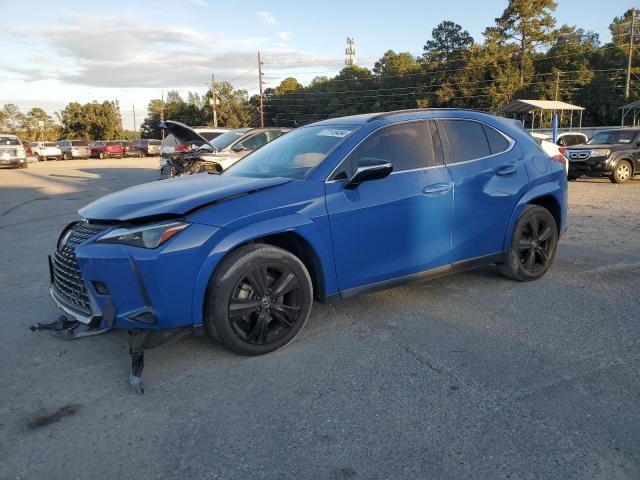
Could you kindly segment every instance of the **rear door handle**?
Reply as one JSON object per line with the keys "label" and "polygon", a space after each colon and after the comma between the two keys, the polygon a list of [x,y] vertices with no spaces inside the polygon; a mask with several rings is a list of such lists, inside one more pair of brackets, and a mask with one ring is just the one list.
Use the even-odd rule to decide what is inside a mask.
{"label": "rear door handle", "polygon": [[517,169],[514,165],[502,165],[496,170],[496,174],[499,175],[508,175],[516,173]]}
{"label": "rear door handle", "polygon": [[446,193],[451,189],[451,184],[447,183],[436,183],[427,186],[422,189],[422,193],[426,195],[438,195]]}

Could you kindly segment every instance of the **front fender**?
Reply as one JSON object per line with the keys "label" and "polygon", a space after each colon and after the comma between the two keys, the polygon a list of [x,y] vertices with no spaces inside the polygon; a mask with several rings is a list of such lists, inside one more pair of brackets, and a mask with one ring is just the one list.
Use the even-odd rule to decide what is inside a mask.
{"label": "front fender", "polygon": [[203,318],[203,308],[207,286],[213,272],[223,258],[231,251],[241,245],[261,237],[288,232],[294,232],[307,241],[314,250],[321,266],[321,273],[324,283],[324,294],[328,295],[338,291],[336,277],[333,268],[332,250],[328,245],[318,225],[311,219],[299,214],[291,214],[257,222],[244,226],[236,230],[229,230],[227,234],[218,241],[203,263],[196,279],[192,307],[194,324],[200,324]]}
{"label": "front fender", "polygon": [[523,194],[513,211],[507,228],[505,234],[503,245],[503,251],[507,251],[511,245],[512,233],[518,218],[523,209],[529,204],[534,202],[535,199],[550,195],[554,197],[560,206],[561,214],[561,223],[558,227],[561,233],[566,227],[567,203],[567,197],[566,178],[564,186],[561,180],[552,180],[537,185]]}

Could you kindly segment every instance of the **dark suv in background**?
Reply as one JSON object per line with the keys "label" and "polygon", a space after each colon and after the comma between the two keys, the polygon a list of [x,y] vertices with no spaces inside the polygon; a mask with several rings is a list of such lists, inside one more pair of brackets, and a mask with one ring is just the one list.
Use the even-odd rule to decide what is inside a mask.
{"label": "dark suv in background", "polygon": [[145,156],[160,156],[161,140],[153,139],[140,139],[135,142],[138,147],[143,151]]}
{"label": "dark suv in background", "polygon": [[566,149],[565,155],[569,161],[568,180],[575,180],[581,176],[602,177],[607,177],[614,183],[623,183],[631,179],[633,175],[640,174],[640,128],[626,128],[604,131],[597,133],[586,143],[579,145],[575,145]]}

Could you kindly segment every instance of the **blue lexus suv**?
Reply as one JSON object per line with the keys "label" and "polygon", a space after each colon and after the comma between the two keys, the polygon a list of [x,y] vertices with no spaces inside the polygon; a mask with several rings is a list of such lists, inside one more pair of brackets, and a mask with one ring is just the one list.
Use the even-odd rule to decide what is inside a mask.
{"label": "blue lexus suv", "polygon": [[68,225],[59,237],[56,252],[50,257],[51,297],[66,314],[95,332],[115,328],[139,331],[201,327],[210,336],[236,352],[248,355],[264,354],[287,344],[297,335],[309,316],[313,301],[334,302],[367,291],[452,273],[494,263],[501,273],[515,280],[526,281],[540,278],[552,265],[559,236],[567,224],[567,181],[562,157],[550,158],[517,122],[474,111],[443,109],[420,109],[331,119],[298,128],[252,153],[221,174],[203,174],[140,185],[100,198],[79,211],[81,219]]}

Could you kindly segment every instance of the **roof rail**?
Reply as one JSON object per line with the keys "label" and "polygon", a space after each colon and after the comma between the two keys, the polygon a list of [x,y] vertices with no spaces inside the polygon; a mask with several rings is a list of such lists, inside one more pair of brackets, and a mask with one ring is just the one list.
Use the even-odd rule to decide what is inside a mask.
{"label": "roof rail", "polygon": [[387,112],[383,112],[377,115],[375,115],[367,119],[367,123],[371,122],[375,120],[389,117],[395,115],[414,112],[422,112],[427,111],[433,109],[427,108],[417,108],[413,109],[398,110]]}
{"label": "roof rail", "polygon": [[488,112],[475,109],[464,108],[450,107],[429,107],[425,108],[420,108],[399,110],[387,112],[383,112],[377,115],[370,117],[367,121],[367,123],[378,119],[385,118],[396,115],[415,112],[436,111],[465,111],[476,112],[480,113],[487,114]]}

